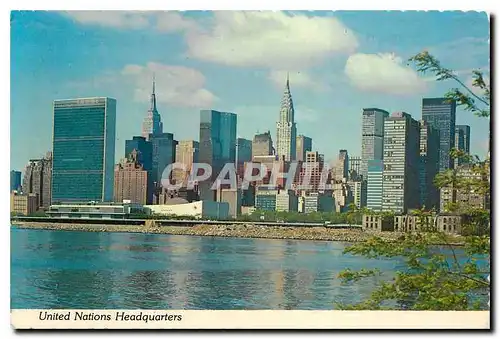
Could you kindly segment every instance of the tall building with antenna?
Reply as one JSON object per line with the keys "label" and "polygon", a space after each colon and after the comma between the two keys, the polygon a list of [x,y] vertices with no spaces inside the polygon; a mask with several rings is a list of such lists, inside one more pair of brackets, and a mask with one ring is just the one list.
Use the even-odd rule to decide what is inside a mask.
{"label": "tall building with antenna", "polygon": [[296,125],[294,119],[294,108],[289,83],[289,77],[287,73],[287,79],[285,88],[281,103],[279,118],[277,125],[277,143],[276,152],[279,158],[289,162],[296,159]]}
{"label": "tall building with antenna", "polygon": [[157,110],[156,102],[155,87],[155,79],[153,76],[153,88],[150,100],[150,108],[147,113],[147,115],[144,119],[142,126],[142,136],[148,140],[150,134],[157,135],[163,133],[163,124],[161,121],[161,117]]}

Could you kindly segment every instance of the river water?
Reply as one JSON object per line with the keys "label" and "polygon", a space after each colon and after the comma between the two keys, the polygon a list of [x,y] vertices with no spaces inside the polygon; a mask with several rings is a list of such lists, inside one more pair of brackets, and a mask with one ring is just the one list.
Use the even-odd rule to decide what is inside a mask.
{"label": "river water", "polygon": [[30,308],[47,309],[216,309],[235,310],[248,309],[321,309],[328,310],[335,309],[337,303],[355,303],[370,294],[379,278],[371,278],[360,283],[343,285],[336,276],[342,269],[378,268],[384,272],[382,278],[386,279],[403,266],[395,259],[368,259],[341,253],[348,244],[339,242],[228,238],[120,233],[74,232],[11,228],[11,308],[18,309]]}

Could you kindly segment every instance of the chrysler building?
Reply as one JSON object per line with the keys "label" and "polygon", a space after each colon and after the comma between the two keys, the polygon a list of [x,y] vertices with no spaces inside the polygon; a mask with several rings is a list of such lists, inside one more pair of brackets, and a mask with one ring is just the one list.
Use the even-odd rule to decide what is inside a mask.
{"label": "chrysler building", "polygon": [[295,160],[296,154],[296,125],[294,119],[294,108],[289,83],[289,78],[287,74],[286,87],[282,98],[279,119],[277,123],[277,144],[276,151],[279,159],[283,159],[286,161],[290,161]]}

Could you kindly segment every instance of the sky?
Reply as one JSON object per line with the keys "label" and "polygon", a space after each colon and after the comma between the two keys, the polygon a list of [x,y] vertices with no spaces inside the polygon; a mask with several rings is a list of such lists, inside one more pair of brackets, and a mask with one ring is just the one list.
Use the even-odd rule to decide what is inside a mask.
{"label": "sky", "polygon": [[[144,12],[96,11],[51,12],[45,11],[13,11],[11,15],[11,169],[23,170],[29,159],[39,158],[52,149],[52,100],[81,97],[106,96],[117,98],[116,162],[124,155],[125,140],[141,133],[142,122],[148,110],[153,73],[156,79],[156,96],[165,132],[173,133],[176,140],[199,139],[199,111],[204,108],[237,113],[239,137],[252,139],[255,134],[270,130],[274,141],[281,100],[288,72],[296,114],[297,132],[313,138],[313,149],[325,154],[325,159],[334,159],[340,149],[347,149],[351,157],[361,154],[361,121],[363,108],[376,107],[392,112],[403,111],[420,120],[422,97],[439,97],[457,84],[450,82],[438,82],[429,74],[417,74],[407,59],[425,49],[439,59],[444,66],[455,70],[465,84],[471,84],[472,69],[479,69],[489,75],[489,21],[486,13],[473,12],[323,11],[248,12],[236,11],[197,12],[159,11]],[[488,149],[489,120],[458,108],[456,123],[471,125],[471,153],[484,157]]]}

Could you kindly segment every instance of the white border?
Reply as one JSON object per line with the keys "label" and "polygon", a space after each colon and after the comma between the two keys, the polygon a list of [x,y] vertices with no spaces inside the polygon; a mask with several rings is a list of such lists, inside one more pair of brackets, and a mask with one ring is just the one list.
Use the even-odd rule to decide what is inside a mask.
{"label": "white border", "polygon": [[[398,10],[479,10],[496,13],[499,5],[499,1],[486,0],[466,1],[462,0],[450,1],[423,0],[412,2],[383,0],[373,1],[363,0],[344,2],[334,2],[322,0],[297,1],[241,0],[213,0],[209,2],[202,0],[173,0],[169,1],[161,0],[143,0],[139,2],[128,0],[103,2],[102,0],[71,1],[46,0],[42,2],[33,0],[19,0],[15,2],[4,1],[0,3],[0,7],[4,7],[1,34],[2,44],[5,52],[0,54],[3,59],[4,74],[2,78],[3,82],[2,101],[7,121],[1,125],[2,130],[0,134],[3,138],[8,138],[7,142],[10,146],[10,108],[9,104],[10,100],[10,11],[14,5],[16,9],[32,10],[37,9],[49,10],[74,9],[136,9],[147,10],[160,9],[164,10],[171,9],[258,9],[275,10],[284,8],[292,10],[322,9],[326,10],[334,8],[338,10],[356,9],[361,10],[385,10],[389,9]],[[2,285],[9,304],[2,307],[0,317],[3,322],[0,333],[2,338],[15,336],[9,325],[10,319],[10,288],[8,279],[2,279]],[[3,226],[6,233],[2,238],[3,243],[1,247],[4,251],[2,258],[3,272],[9,272],[10,279],[10,251],[9,244],[10,237],[8,224]],[[4,168],[0,190],[7,193],[8,180],[6,176],[11,167],[4,161],[1,165],[9,168]],[[5,212],[5,222],[9,223],[7,207],[10,203],[6,193],[4,193],[3,198]],[[422,333],[421,336],[454,336],[454,333]],[[169,333],[168,336],[185,336],[191,334],[185,333]],[[54,333],[44,333],[45,338],[57,335]],[[146,334],[131,333],[131,335],[142,337]],[[91,334],[101,336],[106,334],[101,332]],[[63,335],[73,335],[66,331]],[[336,333],[335,335],[343,336],[346,334]],[[391,333],[380,333],[386,335]],[[495,208],[491,210],[499,210]]]}

